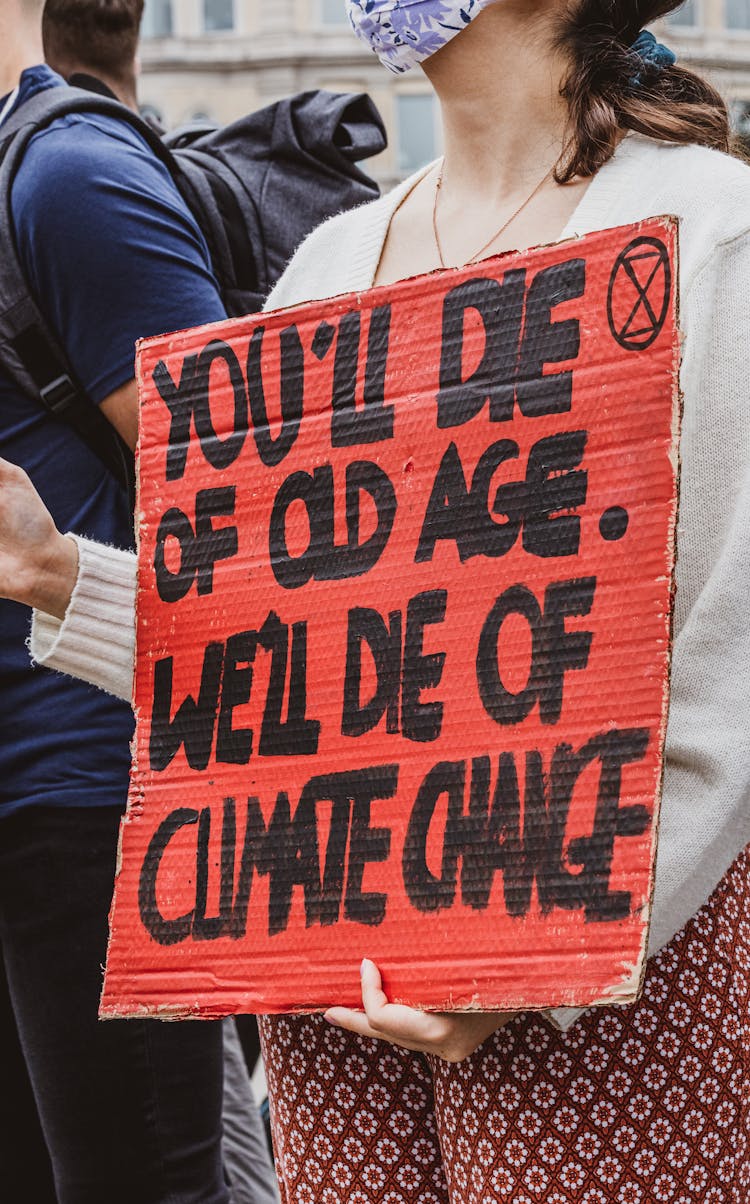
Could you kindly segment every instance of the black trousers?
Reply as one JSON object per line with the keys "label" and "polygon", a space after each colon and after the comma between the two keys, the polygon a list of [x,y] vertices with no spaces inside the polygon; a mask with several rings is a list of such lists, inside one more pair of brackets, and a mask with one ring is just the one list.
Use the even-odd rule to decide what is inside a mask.
{"label": "black trousers", "polygon": [[0,947],[7,985],[5,1013],[0,1000],[0,1093],[8,1110],[15,1098],[18,1108],[11,1123],[0,1125],[0,1197],[5,1201],[9,1182],[21,1185],[7,1200],[51,1204],[55,1196],[43,1194],[49,1165],[40,1157],[30,1166],[30,1144],[34,1134],[33,1105],[28,1095],[30,1082],[53,1174],[58,1204],[230,1204],[221,1159],[222,1035],[219,1023],[167,1023],[143,1020],[98,1022],[97,1011],[106,946],[120,813],[114,808],[63,809],[32,808],[0,820]]}

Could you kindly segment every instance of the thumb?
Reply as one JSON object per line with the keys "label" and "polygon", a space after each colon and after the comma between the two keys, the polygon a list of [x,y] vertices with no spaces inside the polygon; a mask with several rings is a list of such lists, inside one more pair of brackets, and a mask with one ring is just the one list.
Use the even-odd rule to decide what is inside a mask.
{"label": "thumb", "polygon": [[360,969],[362,985],[362,996],[364,1008],[371,1022],[380,1017],[381,1010],[389,1003],[382,989],[382,977],[376,965],[368,959],[363,959]]}

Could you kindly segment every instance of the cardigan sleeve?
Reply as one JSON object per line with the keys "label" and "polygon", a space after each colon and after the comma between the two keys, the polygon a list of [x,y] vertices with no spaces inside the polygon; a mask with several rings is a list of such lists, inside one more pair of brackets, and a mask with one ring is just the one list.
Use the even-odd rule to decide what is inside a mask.
{"label": "cardigan sleeve", "polygon": [[64,618],[60,620],[35,609],[28,646],[35,664],[77,677],[126,701],[131,701],[135,650],[135,602],[137,579],[136,555],[72,535],[78,545],[79,565],[77,581]]}

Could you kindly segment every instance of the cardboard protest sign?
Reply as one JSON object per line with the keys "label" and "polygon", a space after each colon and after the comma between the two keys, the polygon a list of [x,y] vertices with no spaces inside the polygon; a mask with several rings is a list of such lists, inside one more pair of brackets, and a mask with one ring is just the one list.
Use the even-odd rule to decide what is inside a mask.
{"label": "cardboard protest sign", "polygon": [[677,486],[678,360],[675,220],[655,220],[370,291],[148,341],[141,345],[140,544],[135,759],[116,890],[102,1013],[217,1016],[235,1011],[289,1011],[358,1003],[360,958],[376,960],[390,998],[429,1008],[517,1009],[634,998],[646,943],[666,716]]}

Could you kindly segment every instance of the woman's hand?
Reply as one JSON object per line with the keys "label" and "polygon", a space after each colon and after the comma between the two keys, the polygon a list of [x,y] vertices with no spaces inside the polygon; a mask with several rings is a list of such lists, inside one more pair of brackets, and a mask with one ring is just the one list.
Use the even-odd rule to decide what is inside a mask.
{"label": "woman's hand", "polygon": [[78,549],[73,540],[59,533],[52,518],[27,475],[22,469],[0,458],[0,596],[31,606],[62,619],[65,614],[77,578],[78,564]]}
{"label": "woman's hand", "polygon": [[370,960],[364,960],[361,967],[363,1011],[335,1007],[328,1010],[323,1017],[331,1024],[362,1036],[380,1039],[413,1051],[435,1055],[449,1062],[457,1063],[474,1052],[484,1041],[513,1017],[513,1013],[431,1013],[389,1003],[382,989],[381,974]]}

